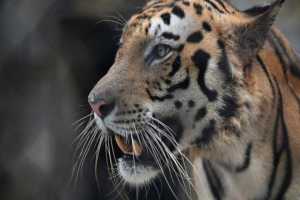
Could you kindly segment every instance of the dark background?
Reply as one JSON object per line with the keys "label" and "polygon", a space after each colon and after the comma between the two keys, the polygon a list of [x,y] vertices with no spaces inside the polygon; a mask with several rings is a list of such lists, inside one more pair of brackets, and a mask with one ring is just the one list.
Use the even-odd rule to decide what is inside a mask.
{"label": "dark background", "polygon": [[[90,112],[87,102],[87,95],[97,80],[101,78],[112,64],[116,50],[121,27],[113,23],[99,22],[103,19],[121,15],[126,19],[143,5],[143,1],[139,0],[1,0],[0,5],[0,200],[53,200],[68,199],[77,200],[112,199],[116,197],[115,192],[110,195],[105,195],[113,188],[108,178],[105,165],[100,169],[99,178],[100,182],[98,188],[95,180],[94,169],[94,157],[91,153],[88,158],[76,187],[70,187],[68,183],[71,175],[73,147],[72,142],[80,130],[75,130],[74,122]],[[278,18],[277,23],[292,42],[295,47],[300,49],[299,33],[300,33],[299,19],[300,4],[298,0],[288,0]],[[166,188],[162,187],[159,191],[149,189],[148,199],[158,199],[157,193],[161,194],[161,199],[172,199]],[[241,8],[246,8],[260,1],[235,0],[236,5]],[[135,191],[129,192],[129,196],[135,199]],[[146,196],[145,190],[140,196],[140,200]]]}

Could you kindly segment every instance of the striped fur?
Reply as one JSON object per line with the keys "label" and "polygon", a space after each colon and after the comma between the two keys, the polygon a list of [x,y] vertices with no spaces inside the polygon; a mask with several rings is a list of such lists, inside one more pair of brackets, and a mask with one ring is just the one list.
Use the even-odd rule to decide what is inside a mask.
{"label": "striped fur", "polygon": [[[165,151],[170,154],[176,150],[187,159],[185,164],[191,166],[187,172],[191,179],[192,195],[176,194],[176,188],[171,190],[175,196],[179,195],[180,199],[219,200],[279,200],[284,199],[291,200],[300,199],[300,58],[280,31],[272,25],[284,0],[278,0],[267,6],[253,8],[243,12],[238,10],[225,0],[161,0],[149,2],[142,11],[130,19],[122,36],[120,49],[114,65],[105,77],[97,83],[89,96],[114,99],[114,107],[111,114],[100,123],[100,129],[109,129],[121,134],[125,124],[135,123],[134,128],[143,126],[147,133],[147,127],[144,123],[149,115],[167,124],[173,130],[176,146],[170,147],[171,151],[160,147],[161,155]],[[140,175],[138,184],[151,182],[155,175],[144,179]],[[144,174],[157,174],[150,170],[144,170]],[[131,184],[135,180],[122,176]],[[159,170],[164,174],[164,170],[162,166]]]}

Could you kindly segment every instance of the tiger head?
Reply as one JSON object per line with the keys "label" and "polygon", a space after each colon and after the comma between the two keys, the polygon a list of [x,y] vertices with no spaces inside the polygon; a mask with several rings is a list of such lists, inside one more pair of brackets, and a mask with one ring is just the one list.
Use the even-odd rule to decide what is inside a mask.
{"label": "tiger head", "polygon": [[113,65],[108,72],[96,85],[91,91],[88,99],[94,113],[95,121],[103,136],[113,138],[123,155],[117,159],[117,172],[128,183],[134,185],[142,185],[159,175],[176,157],[187,149],[193,148],[206,149],[213,148],[214,142],[219,136],[220,132],[228,132],[227,141],[232,137],[238,137],[242,129],[243,117],[251,105],[251,92],[246,85],[243,69],[250,64],[252,59],[263,45],[268,32],[283,1],[277,1],[271,5],[252,9],[242,12],[232,7],[228,2],[217,0],[161,0],[150,2],[138,13],[131,18],[124,28],[120,42],[120,46]]}

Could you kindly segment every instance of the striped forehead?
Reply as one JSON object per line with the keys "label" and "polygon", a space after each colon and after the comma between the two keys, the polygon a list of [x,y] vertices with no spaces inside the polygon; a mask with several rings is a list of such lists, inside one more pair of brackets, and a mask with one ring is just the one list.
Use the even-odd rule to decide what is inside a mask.
{"label": "striped forehead", "polygon": [[206,23],[211,21],[215,19],[213,17],[222,19],[223,15],[230,15],[235,14],[235,9],[224,1],[220,0],[161,0],[146,6],[142,12],[134,16],[128,24],[128,28],[132,30],[127,32],[127,35],[131,36],[130,32],[131,33],[136,32],[144,32],[152,38],[154,38],[157,36],[164,36],[163,34],[168,37],[167,39],[173,40],[178,38],[177,36],[184,38],[188,37],[191,31],[196,31],[191,29],[197,28],[199,32],[199,27],[195,26],[200,23],[204,23],[205,26],[201,27],[210,29],[210,24]]}
{"label": "striped forehead", "polygon": [[176,40],[178,37],[175,36],[186,37],[188,33],[187,28],[191,27],[194,22],[194,20],[184,9],[177,5],[175,5],[171,8],[165,9],[162,11],[158,13],[149,20],[150,22],[149,32],[148,34],[153,37],[157,36],[158,35],[162,35],[166,37],[167,39],[171,39]]}
{"label": "striped forehead", "polygon": [[199,24],[199,20],[204,20],[209,21],[213,20],[213,16],[222,18],[224,14],[225,15],[231,15],[235,13],[235,9],[224,1],[220,0],[183,0],[179,1],[172,1],[168,3],[159,4],[159,3],[153,5],[146,10],[157,10],[153,12],[151,17],[148,18],[148,21],[150,21],[149,26],[146,32],[151,36],[155,36],[159,33],[167,31],[184,37],[188,32],[191,27],[196,27],[193,25]]}

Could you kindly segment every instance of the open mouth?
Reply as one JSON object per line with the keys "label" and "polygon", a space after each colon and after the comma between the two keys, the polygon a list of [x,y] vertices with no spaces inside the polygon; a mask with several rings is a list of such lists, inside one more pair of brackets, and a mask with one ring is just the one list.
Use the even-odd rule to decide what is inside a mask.
{"label": "open mouth", "polygon": [[135,133],[126,133],[129,135],[122,135],[110,129],[107,130],[110,132],[110,136],[114,139],[114,142],[115,152],[118,159],[122,159],[125,161],[130,162],[134,160],[135,164],[139,164],[146,165],[149,163],[153,163],[153,158],[147,147],[148,143],[144,140],[141,140],[141,134],[140,136]]}
{"label": "open mouth", "polygon": [[113,135],[111,136],[114,138],[115,144],[115,152],[117,156],[118,160],[118,162],[122,161],[123,163],[127,163],[127,166],[136,167],[148,167],[159,168],[156,164],[155,159],[153,156],[153,152],[152,152],[150,147],[147,147],[148,143],[148,141],[142,140],[138,137],[142,137],[143,136],[139,136],[135,133],[131,135],[123,136],[114,132],[110,130]]}
{"label": "open mouth", "polygon": [[[135,129],[129,131],[124,135],[114,128],[105,126],[101,119],[96,114],[95,116],[96,122],[100,129],[103,128],[107,136],[113,139],[112,150],[116,159],[116,167],[119,176],[123,178],[128,183],[135,185],[143,184],[148,182],[158,176],[162,170],[168,167],[168,169],[172,159],[167,156],[176,149],[175,145],[180,139],[182,135],[182,126],[179,120],[174,117],[160,119],[161,123],[155,121],[151,121],[154,127],[150,126],[146,127],[141,126],[141,132]],[[166,136],[162,133],[171,134]],[[169,129],[174,131],[168,133]],[[160,125],[164,123],[164,126]]]}
{"label": "open mouth", "polygon": [[117,150],[121,154],[119,154],[117,166],[118,166],[118,172],[121,177],[130,185],[143,185],[156,177],[159,173],[159,168],[156,164],[155,160],[151,154],[147,149],[145,145],[148,144],[142,144],[132,137],[128,138],[118,135],[113,135]]}
{"label": "open mouth", "polygon": [[[161,149],[167,148],[168,152],[173,152],[176,148],[172,142],[165,136],[161,135],[157,133],[156,139],[151,140],[151,134],[148,135],[147,139],[142,135],[139,136],[138,133],[133,133],[130,135],[124,136],[120,134],[109,128],[110,135],[114,138],[116,146],[121,154],[120,157],[127,158],[131,160],[133,156],[140,164],[151,163],[155,165],[153,151],[155,154],[156,148],[160,148],[158,146],[164,144],[164,145]],[[178,141],[180,139],[182,130],[180,123],[178,123],[176,119],[172,118],[168,119],[164,119],[163,122],[169,127],[176,132],[174,136],[170,135],[170,138],[174,137],[174,140]],[[161,130],[167,132],[164,128],[157,125]],[[152,134],[156,134],[155,129]],[[155,144],[158,142],[160,144]]]}
{"label": "open mouth", "polygon": [[123,154],[128,155],[134,156],[137,157],[141,156],[143,152],[143,146],[140,144],[135,140],[134,139],[128,140],[124,137],[118,135],[114,137],[117,145]]}
{"label": "open mouth", "polygon": [[[150,132],[145,132],[141,133],[134,129],[133,132],[127,132],[126,135],[123,135],[116,130],[113,130],[107,127],[106,128],[109,136],[114,139],[114,150],[117,160],[117,167],[118,173],[127,183],[135,185],[144,184],[148,182],[158,176],[160,172],[166,168],[169,168],[169,164],[171,163],[171,159],[167,155],[175,150],[176,148],[170,139],[154,129]],[[179,141],[182,131],[181,124],[172,118],[168,120],[162,120],[170,129],[175,130],[174,135],[170,135],[169,137],[174,137],[174,140]],[[154,124],[161,130],[167,132],[162,125],[160,128],[159,124]],[[147,127],[143,127],[143,131],[147,129]],[[140,134],[146,134],[144,135],[138,135]],[[155,136],[152,134],[156,134]]]}

